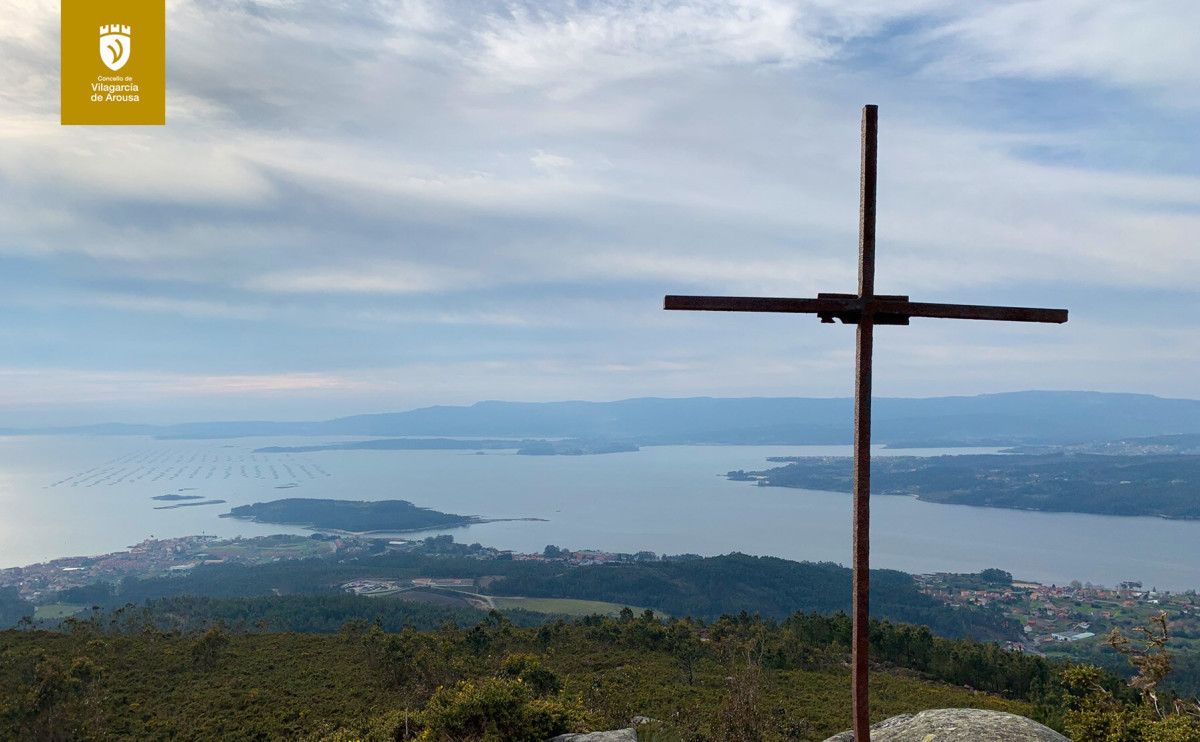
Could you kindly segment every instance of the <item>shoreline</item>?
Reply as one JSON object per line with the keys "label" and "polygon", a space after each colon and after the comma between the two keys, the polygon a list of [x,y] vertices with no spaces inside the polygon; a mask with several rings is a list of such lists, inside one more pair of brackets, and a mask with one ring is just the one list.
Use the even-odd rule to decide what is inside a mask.
{"label": "shoreline", "polygon": [[[1002,510],[1056,514],[1083,515],[1122,518],[1152,518],[1176,522],[1200,522],[1200,516],[1178,516],[1161,513],[1119,513],[1000,505],[941,501],[924,497],[920,493],[897,492],[873,492],[871,497],[907,497],[930,505],[942,505],[994,510]],[[756,487],[818,492],[840,495],[851,495],[850,490],[836,490],[781,484],[770,484],[766,477],[750,475],[745,478],[730,477],[727,473],[716,475],[732,482],[752,482]]]}
{"label": "shoreline", "polygon": [[[66,556],[24,565],[0,568],[0,585],[24,580],[30,571],[74,572],[89,568],[92,564],[114,558],[123,561],[132,555],[158,551],[164,545],[189,544],[186,553],[174,549],[166,562],[159,561],[153,571],[159,573],[175,564],[196,565],[201,558],[195,555],[228,544],[258,544],[266,550],[281,548],[279,544],[295,544],[315,539],[326,542],[336,538],[358,539],[364,541],[387,539],[393,535],[399,538],[416,533],[428,533],[428,531],[386,531],[354,532],[323,529],[309,534],[285,533],[248,537],[223,537],[201,534],[161,539],[149,539],[122,550],[91,555]],[[1074,580],[1084,580],[1081,576],[1064,578],[1013,577],[1013,585],[1024,588],[1065,586]],[[975,574],[967,571],[959,572],[943,569],[929,570],[898,570],[919,581],[946,575]],[[547,521],[539,518],[478,519],[482,522]],[[517,556],[541,556],[540,552],[517,549],[499,549]],[[1118,582],[1091,582],[1090,586],[1097,589],[1116,590]],[[1185,593],[1198,587],[1167,586],[1160,593]],[[1142,575],[1130,575],[1138,583],[1153,585],[1153,580]],[[818,563],[813,559],[792,559],[777,557],[792,562]],[[113,579],[94,575],[88,581]],[[733,552],[702,555],[711,557]],[[410,543],[420,543],[417,539],[410,539]]]}

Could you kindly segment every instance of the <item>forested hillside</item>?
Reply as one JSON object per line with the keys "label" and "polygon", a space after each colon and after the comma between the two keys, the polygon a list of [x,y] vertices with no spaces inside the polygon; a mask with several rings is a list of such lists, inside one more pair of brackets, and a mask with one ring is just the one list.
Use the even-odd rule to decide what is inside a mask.
{"label": "forested hillside", "polygon": [[[797,611],[826,613],[849,612],[851,593],[850,570],[832,563],[798,563],[778,558],[731,554],[707,559],[656,562],[554,571],[517,571],[489,588],[497,594],[584,598],[650,607],[671,615],[706,618],[746,611],[779,620]],[[926,625],[943,636],[1003,639],[1018,637],[1021,628],[995,611],[977,608],[953,609],[920,592],[910,574],[883,569],[871,571],[871,614],[896,621]]]}
{"label": "forested hillside", "polygon": [[[606,601],[655,609],[670,615],[713,619],[721,615],[745,610],[773,618],[783,618],[797,611],[831,613],[850,609],[850,570],[835,564],[800,562],[735,554],[711,558],[612,565],[571,566],[562,563],[480,559],[422,553],[396,553],[341,561],[326,559],[297,560],[252,566],[229,564],[201,565],[182,576],[128,579],[116,584],[101,583],[63,592],[61,602],[112,608],[167,597],[183,596],[224,598],[316,593],[341,594],[341,584],[360,577],[410,578],[419,576],[475,579],[481,592],[507,596],[556,597]],[[1020,628],[993,610],[979,608],[955,609],[922,594],[909,574],[888,570],[873,570],[872,611],[879,618],[929,625],[937,634],[985,639],[1016,638]]]}

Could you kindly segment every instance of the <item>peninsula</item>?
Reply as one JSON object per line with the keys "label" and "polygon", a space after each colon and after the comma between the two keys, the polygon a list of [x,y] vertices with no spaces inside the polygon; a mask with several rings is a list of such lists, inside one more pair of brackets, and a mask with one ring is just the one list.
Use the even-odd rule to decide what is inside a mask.
{"label": "peninsula", "polygon": [[[875,495],[907,495],[931,502],[1017,509],[1131,516],[1154,516],[1176,519],[1200,519],[1200,455],[1114,455],[1054,453],[1050,454],[962,455],[927,457],[877,457],[872,463],[872,490]],[[755,481],[760,485],[844,492],[851,490],[851,459],[839,457],[775,457],[767,460],[786,465],[760,471],[731,471],[725,476],[736,481]]]}

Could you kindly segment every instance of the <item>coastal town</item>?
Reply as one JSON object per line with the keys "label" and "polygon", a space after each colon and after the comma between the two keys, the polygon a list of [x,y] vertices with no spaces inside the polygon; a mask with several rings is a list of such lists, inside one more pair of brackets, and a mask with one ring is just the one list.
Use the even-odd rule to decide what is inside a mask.
{"label": "coastal town", "polygon": [[[485,560],[505,560],[560,563],[566,566],[615,565],[664,560],[700,559],[696,554],[659,555],[651,551],[628,553],[546,546],[541,552],[522,553],[474,544],[457,543],[450,535],[405,539],[314,533],[308,536],[286,535],[224,539],[208,535],[145,540],[126,549],[102,555],[66,557],[37,564],[0,570],[0,588],[15,588],[23,599],[39,606],[39,616],[69,615],[72,609],[83,610],[87,607],[54,604],[58,593],[95,583],[184,574],[200,565],[231,563],[252,565],[296,559],[327,558],[349,559],[386,552],[412,552]],[[1195,591],[1172,592],[1130,581],[1111,587],[1073,582],[1063,585],[1017,580],[1003,570],[991,569],[975,574],[942,573],[913,575],[921,591],[947,605],[988,608],[1016,621],[1022,634],[1004,643],[1007,649],[1044,655],[1077,654],[1098,643],[1115,627],[1126,630],[1145,625],[1160,612],[1166,612],[1176,641],[1192,641],[1200,636],[1200,598]],[[340,586],[346,592],[367,596],[393,596],[413,590],[446,589],[470,593],[487,587],[475,580],[450,576],[398,580],[384,575],[357,579]],[[55,605],[55,610],[42,611],[47,604]]]}
{"label": "coastal town", "polygon": [[163,539],[147,539],[124,550],[95,556],[73,556],[25,566],[0,569],[0,587],[16,587],[23,598],[36,604],[61,591],[98,582],[117,582],[130,577],[152,577],[187,571],[199,565],[225,563],[256,564],[287,559],[298,559],[359,551],[366,553],[368,545],[357,539],[345,539],[316,534],[308,537],[286,535],[225,539],[213,536],[197,535]]}
{"label": "coastal town", "polygon": [[[549,545],[541,552],[524,554],[475,544],[457,544],[450,535],[433,536],[422,539],[385,539],[351,535],[314,533],[308,536],[284,535],[223,539],[215,536],[197,535],[163,539],[148,539],[120,551],[93,556],[71,556],[25,566],[0,569],[0,588],[15,587],[23,599],[38,605],[62,591],[99,582],[119,582],[124,579],[166,576],[184,573],[200,565],[230,563],[253,565],[292,559],[323,557],[350,558],[389,551],[420,551],[482,559],[507,559],[523,561],[552,561],[577,566],[659,560],[660,556],[647,550],[631,554],[593,550],[568,550]],[[667,559],[700,559],[698,555],[685,554],[661,557]]]}
{"label": "coastal town", "polygon": [[915,576],[923,592],[949,605],[991,607],[1020,622],[1023,638],[1005,643],[1008,649],[1044,654],[1074,654],[1075,645],[1100,642],[1114,629],[1126,630],[1149,624],[1152,617],[1165,612],[1175,637],[1186,639],[1200,636],[1200,598],[1195,590],[1173,592],[1145,586],[1138,581],[1125,581],[1114,588],[1075,581],[1062,585],[1015,580],[1003,570],[985,570],[973,575],[942,573]]}

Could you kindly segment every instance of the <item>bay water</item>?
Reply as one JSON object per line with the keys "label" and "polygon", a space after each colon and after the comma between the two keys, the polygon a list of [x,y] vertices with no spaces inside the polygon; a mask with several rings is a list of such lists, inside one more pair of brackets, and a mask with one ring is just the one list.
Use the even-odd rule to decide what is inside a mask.
{"label": "bay water", "polygon": [[[727,470],[769,468],[768,456],[849,455],[849,446],[661,446],[628,453],[581,456],[520,456],[513,452],[336,450],[301,453],[255,453],[259,447],[303,445],[355,439],[261,438],[218,440],[158,440],[141,437],[53,437],[0,437],[0,567],[118,550],[141,540],[203,533],[225,536],[308,532],[304,529],[216,517],[234,506],[289,496],[366,500],[403,499],[442,511],[491,518],[541,518],[487,523],[443,531],[459,540],[530,553],[547,545],[629,552],[720,554],[733,551],[801,560],[849,563],[851,499],[848,494],[769,487],[725,480]],[[913,572],[972,571],[997,566],[1023,579],[1062,583],[1074,580],[1112,585],[1127,579],[1169,590],[1200,588],[1200,521],[1037,512],[926,503],[909,497],[872,497],[872,565]],[[875,455],[929,455],[985,452],[989,449],[878,449]],[[154,509],[196,500],[161,501],[150,498],[173,494],[225,500],[222,504]]]}

